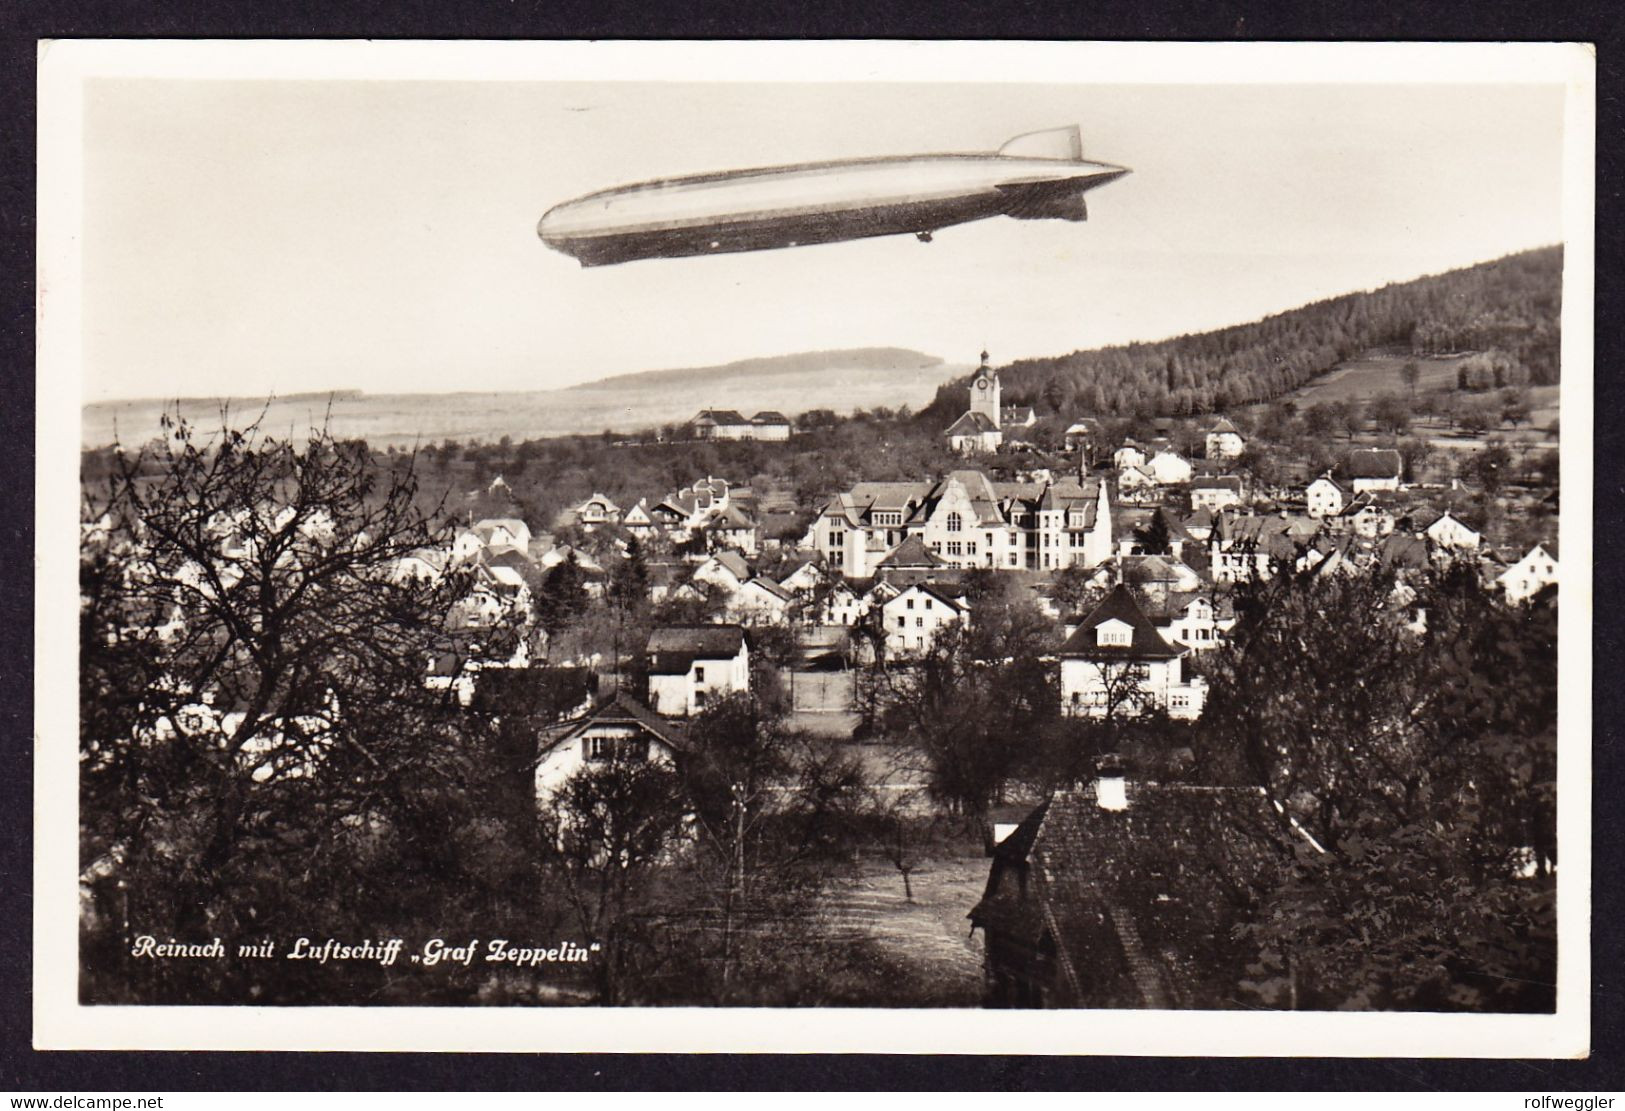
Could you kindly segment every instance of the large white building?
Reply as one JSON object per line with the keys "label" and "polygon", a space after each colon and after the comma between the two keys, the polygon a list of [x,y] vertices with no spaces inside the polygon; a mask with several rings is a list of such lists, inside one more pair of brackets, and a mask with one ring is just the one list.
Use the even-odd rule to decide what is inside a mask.
{"label": "large white building", "polygon": [[1063,713],[1076,716],[1122,718],[1163,711],[1175,719],[1193,720],[1202,713],[1207,684],[1200,677],[1185,678],[1182,666],[1189,649],[1171,644],[1156,629],[1127,586],[1119,585],[1083,620],[1062,647],[1060,673]]}
{"label": "large white building", "polygon": [[958,470],[935,482],[899,483],[861,483],[831,500],[813,524],[808,542],[849,579],[869,578],[892,551],[913,537],[948,567],[1041,570],[1098,565],[1113,554],[1108,494],[1103,483],[1069,478],[1049,483],[995,483],[982,471]]}

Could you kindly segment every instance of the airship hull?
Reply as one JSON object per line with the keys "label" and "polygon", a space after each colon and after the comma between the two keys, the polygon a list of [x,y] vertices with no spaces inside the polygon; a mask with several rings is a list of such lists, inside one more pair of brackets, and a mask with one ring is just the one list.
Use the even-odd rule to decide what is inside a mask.
{"label": "airship hull", "polygon": [[659,180],[590,194],[547,211],[537,229],[546,244],[591,267],[644,259],[762,250],[909,233],[925,238],[941,228],[1000,215],[1033,218],[1085,219],[1082,193],[1128,173],[1121,167],[1069,158],[1028,158],[976,154],[920,156],[811,164]]}

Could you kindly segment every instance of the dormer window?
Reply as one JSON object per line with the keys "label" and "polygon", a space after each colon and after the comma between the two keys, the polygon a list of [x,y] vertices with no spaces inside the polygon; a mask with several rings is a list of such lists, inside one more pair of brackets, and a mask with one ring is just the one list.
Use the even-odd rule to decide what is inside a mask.
{"label": "dormer window", "polygon": [[1125,647],[1131,645],[1133,631],[1130,625],[1120,620],[1112,619],[1097,626],[1097,646]]}

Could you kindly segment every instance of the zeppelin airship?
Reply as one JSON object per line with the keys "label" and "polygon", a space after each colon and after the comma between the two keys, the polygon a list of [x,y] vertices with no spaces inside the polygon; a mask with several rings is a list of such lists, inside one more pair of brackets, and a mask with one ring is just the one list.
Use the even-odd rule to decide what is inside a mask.
{"label": "zeppelin airship", "polygon": [[595,192],[549,209],[538,224],[538,233],[546,245],[575,258],[585,267],[640,260],[772,249],[907,233],[927,242],[941,228],[1000,215],[1023,219],[1086,220],[1085,193],[1129,173],[1125,167],[1084,160],[1079,129],[1074,126],[1017,136],[994,153],[939,154],[842,160],[732,171],[662,179]]}

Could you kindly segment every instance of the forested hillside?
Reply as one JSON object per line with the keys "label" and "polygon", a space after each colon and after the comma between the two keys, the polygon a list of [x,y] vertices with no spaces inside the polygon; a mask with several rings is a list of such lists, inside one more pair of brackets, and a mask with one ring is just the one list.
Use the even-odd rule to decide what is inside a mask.
{"label": "forested hillside", "polygon": [[[1001,368],[1005,404],[1033,405],[1041,414],[1116,416],[1181,415],[1218,410],[1275,398],[1330,370],[1337,363],[1379,347],[1398,347],[1422,356],[1467,351],[1501,352],[1514,364],[1507,385],[1556,383],[1558,374],[1562,248],[1549,247],[1442,274],[1317,302],[1250,323],[1210,332],[1016,362]],[[933,420],[948,421],[964,409],[965,387],[962,380],[943,385],[926,411]]]}

